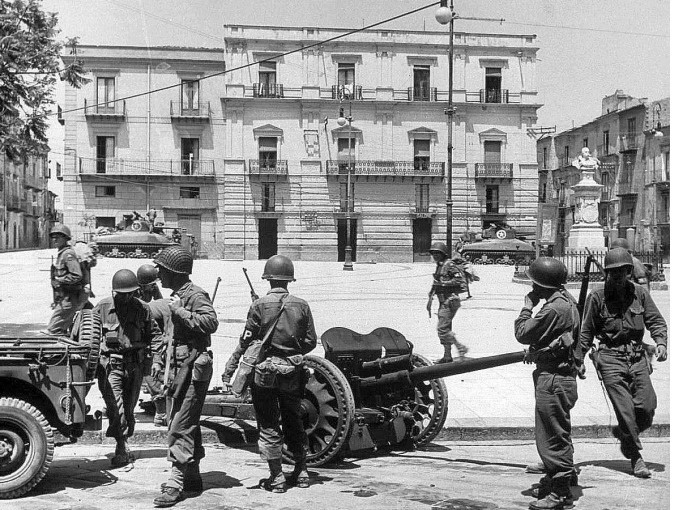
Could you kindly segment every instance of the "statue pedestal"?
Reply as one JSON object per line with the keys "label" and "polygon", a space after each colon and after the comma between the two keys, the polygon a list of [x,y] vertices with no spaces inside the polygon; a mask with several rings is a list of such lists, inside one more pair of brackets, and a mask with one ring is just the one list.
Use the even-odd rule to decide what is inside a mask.
{"label": "statue pedestal", "polygon": [[584,251],[586,247],[594,252],[601,252],[605,250],[604,235],[604,228],[598,223],[599,213],[599,202],[602,186],[593,180],[594,171],[583,171],[581,181],[577,184],[571,187],[574,193],[576,209],[575,214],[575,223],[570,230],[567,242],[566,252]]}

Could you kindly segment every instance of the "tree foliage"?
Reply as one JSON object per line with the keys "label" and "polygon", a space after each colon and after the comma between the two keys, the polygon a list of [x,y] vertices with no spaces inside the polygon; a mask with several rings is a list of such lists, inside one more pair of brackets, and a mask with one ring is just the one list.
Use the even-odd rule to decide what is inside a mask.
{"label": "tree foliage", "polygon": [[56,114],[53,96],[57,79],[61,79],[78,88],[89,81],[84,75],[83,63],[77,57],[77,38],[68,40],[67,44],[71,49],[72,61],[63,64],[60,56],[65,45],[55,39],[58,33],[56,14],[43,12],[40,0],[0,0],[0,149],[10,158],[16,160],[27,154],[40,154],[49,150],[47,134],[49,116]]}

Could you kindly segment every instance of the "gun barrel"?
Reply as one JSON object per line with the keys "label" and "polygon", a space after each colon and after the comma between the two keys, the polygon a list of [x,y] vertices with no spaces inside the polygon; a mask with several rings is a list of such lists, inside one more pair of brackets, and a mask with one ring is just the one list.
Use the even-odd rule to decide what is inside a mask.
{"label": "gun barrel", "polygon": [[507,365],[524,361],[525,351],[514,352],[474,359],[466,359],[462,361],[417,367],[412,370],[405,370],[383,375],[377,378],[361,378],[360,383],[362,391],[371,392],[381,392],[384,388],[389,386],[414,385],[420,382],[445,377]]}

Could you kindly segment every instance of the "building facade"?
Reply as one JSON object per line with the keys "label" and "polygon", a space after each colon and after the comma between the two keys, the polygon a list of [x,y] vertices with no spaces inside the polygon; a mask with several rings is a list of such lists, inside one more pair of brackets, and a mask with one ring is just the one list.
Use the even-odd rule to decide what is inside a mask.
{"label": "building facade", "polygon": [[636,252],[659,252],[666,263],[670,258],[670,98],[654,101],[632,97],[618,90],[603,99],[601,115],[590,122],[561,133],[543,138],[537,142],[537,158],[539,165],[539,202],[548,215],[552,214],[556,220],[556,235],[553,241],[554,254],[563,254],[570,229],[574,222],[574,204],[570,188],[580,180],[579,171],[571,164],[585,146],[601,161],[594,179],[603,186],[600,202],[600,224],[604,227],[605,244],[618,237],[628,238]]}
{"label": "building facade", "polygon": [[50,175],[46,156],[28,156],[21,161],[13,161],[7,158],[5,154],[0,154],[0,167],[2,171],[0,178],[0,250],[7,250],[49,247],[49,232],[57,217],[54,205],[54,194],[47,189],[47,180]]}
{"label": "building facade", "polygon": [[[223,48],[216,50],[177,48],[79,47],[79,56],[92,72],[93,82],[79,90],[67,89],[65,98],[64,219],[80,236],[99,226],[112,226],[133,210],[156,209],[165,225],[180,225],[199,238],[199,253],[205,256],[252,259],[283,253],[296,260],[343,260],[348,237],[355,261],[426,261],[431,240],[446,237],[448,56],[447,32],[368,30],[326,43],[346,30],[226,25]],[[454,239],[494,224],[506,224],[531,240],[535,234],[538,180],[535,143],[526,130],[535,125],[537,108],[535,36],[455,33],[454,43],[452,196]]]}

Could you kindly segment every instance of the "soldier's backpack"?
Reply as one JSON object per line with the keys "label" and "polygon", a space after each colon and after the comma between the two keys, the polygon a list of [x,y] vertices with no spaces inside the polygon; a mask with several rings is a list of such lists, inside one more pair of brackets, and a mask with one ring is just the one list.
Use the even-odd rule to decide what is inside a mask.
{"label": "soldier's backpack", "polygon": [[81,270],[88,269],[95,266],[97,262],[96,255],[91,245],[83,241],[78,241],[74,244],[73,248],[76,254],[76,256],[81,266]]}

